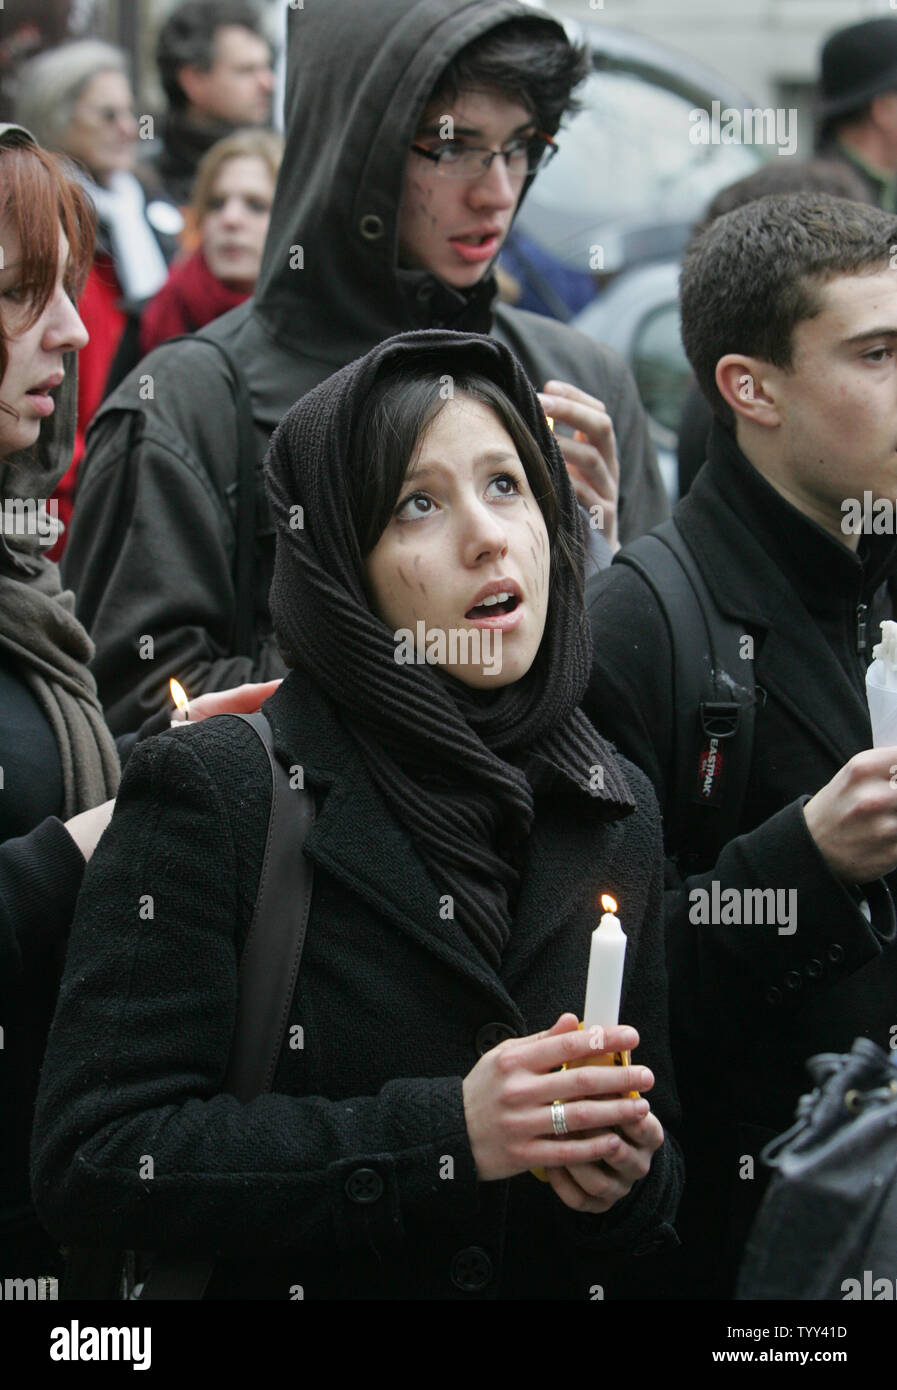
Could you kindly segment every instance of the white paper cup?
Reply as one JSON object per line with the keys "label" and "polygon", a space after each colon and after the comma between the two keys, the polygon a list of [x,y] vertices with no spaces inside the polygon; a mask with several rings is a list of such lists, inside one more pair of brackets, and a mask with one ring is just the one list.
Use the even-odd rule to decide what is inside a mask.
{"label": "white paper cup", "polygon": [[886,671],[880,659],[875,659],[866,672],[866,690],[872,728],[874,747],[888,747],[897,746],[897,688],[888,688],[886,684]]}

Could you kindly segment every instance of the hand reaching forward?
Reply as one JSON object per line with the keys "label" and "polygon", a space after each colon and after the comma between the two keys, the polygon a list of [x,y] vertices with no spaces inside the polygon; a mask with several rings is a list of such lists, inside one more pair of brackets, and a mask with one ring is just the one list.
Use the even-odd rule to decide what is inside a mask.
{"label": "hand reaching forward", "polygon": [[188,712],[189,722],[198,722],[205,718],[222,714],[253,713],[259,710],[262,703],[272,696],[281,683],[282,677],[267,682],[257,683],[249,683],[223,691],[208,692],[188,701]]}

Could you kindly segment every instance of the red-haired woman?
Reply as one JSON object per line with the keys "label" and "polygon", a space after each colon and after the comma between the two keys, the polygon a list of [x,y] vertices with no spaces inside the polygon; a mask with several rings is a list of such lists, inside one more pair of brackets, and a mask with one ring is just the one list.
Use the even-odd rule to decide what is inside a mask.
{"label": "red-haired woman", "polygon": [[[46,556],[58,532],[52,491],[71,460],[75,429],[76,356],[88,337],[74,304],[93,256],[94,212],[85,192],[21,127],[0,126],[0,503],[0,765],[4,795],[0,799],[0,1099],[0,1268],[4,1278],[58,1274],[59,1251],[40,1229],[28,1195],[28,1148],[34,1095],[56,991],[52,960],[65,938],[87,859],[108,820],[120,775],[119,756],[128,753],[137,735],[115,741],[107,728],[88,664],[94,650],[87,633],[74,616],[73,593],[62,591],[57,567]],[[221,693],[190,705],[192,720],[222,709],[255,708],[274,685]],[[145,725],[142,734],[165,726],[164,714]]]}

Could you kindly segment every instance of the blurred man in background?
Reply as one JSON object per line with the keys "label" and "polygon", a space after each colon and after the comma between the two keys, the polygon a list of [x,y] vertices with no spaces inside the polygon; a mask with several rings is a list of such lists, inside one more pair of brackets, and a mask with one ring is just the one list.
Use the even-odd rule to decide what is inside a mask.
{"label": "blurred man in background", "polygon": [[867,20],[835,32],[827,40],[821,53],[821,95],[818,152],[824,158],[850,167],[862,180],[869,200],[889,212],[897,210],[897,18]]}
{"label": "blurred man in background", "polygon": [[181,208],[188,203],[199,160],[214,143],[242,126],[261,126],[269,124],[275,79],[272,69],[272,55],[255,8],[239,0],[190,0],[172,13],[160,31],[155,54],[169,105],[160,148],[141,164],[139,174],[149,197],[164,197]]}

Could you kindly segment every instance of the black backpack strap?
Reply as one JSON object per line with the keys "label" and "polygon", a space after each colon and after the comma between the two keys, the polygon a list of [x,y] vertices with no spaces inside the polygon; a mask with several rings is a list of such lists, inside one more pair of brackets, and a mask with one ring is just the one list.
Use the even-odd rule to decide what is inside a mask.
{"label": "black backpack strap", "polygon": [[251,398],[245,377],[236,360],[217,339],[184,334],[166,341],[165,347],[177,341],[202,342],[216,351],[223,360],[235,398],[237,461],[237,507],[235,533],[234,583],[236,598],[236,609],[233,639],[233,655],[242,655],[254,660],[257,654],[257,641],[255,603],[255,558],[256,498],[258,455]]}
{"label": "black backpack strap", "polygon": [[[295,990],[306,933],[313,888],[313,867],[302,850],[314,823],[314,801],[309,791],[292,788],[289,776],[274,755],[272,729],[265,715],[260,712],[252,715],[234,715],[251,726],[264,744],[272,772],[272,797],[267,837],[255,907],[240,962],[236,1021],[225,1086],[244,1103],[271,1089]],[[157,1257],[144,1284],[141,1299],[201,1299],[215,1265],[213,1256]]]}
{"label": "black backpack strap", "polygon": [[[650,587],[667,624],[673,660],[674,741],[673,774],[664,809],[668,853],[680,859],[680,868],[690,871],[689,859],[713,862],[724,845],[738,834],[752,756],[754,716],[756,700],[752,659],[743,655],[744,627],[721,613],[691,551],[674,521],[667,521],[619,552],[614,561],[632,566]],[[687,845],[702,847],[686,854]]]}

